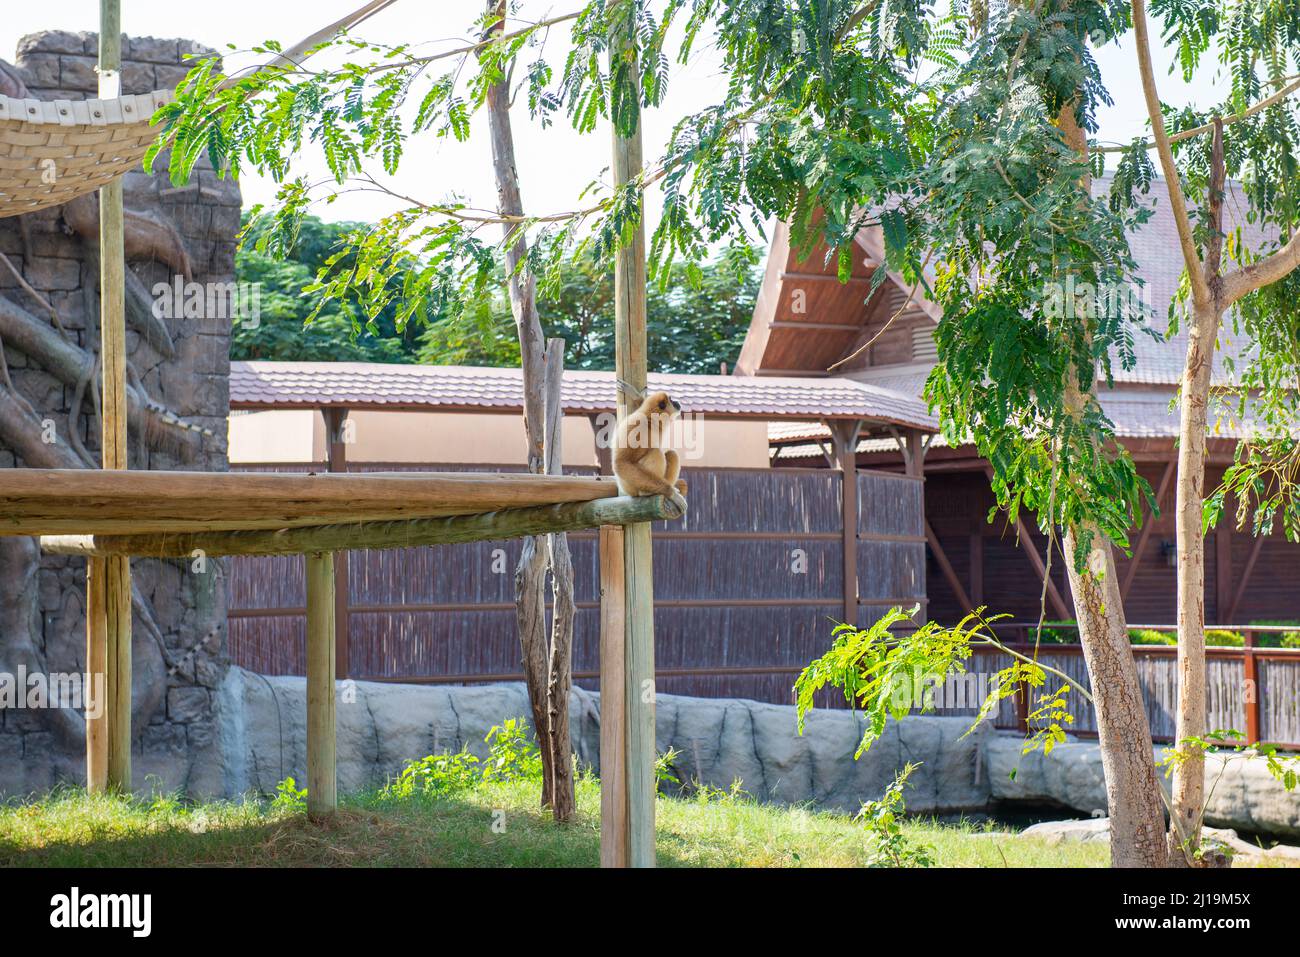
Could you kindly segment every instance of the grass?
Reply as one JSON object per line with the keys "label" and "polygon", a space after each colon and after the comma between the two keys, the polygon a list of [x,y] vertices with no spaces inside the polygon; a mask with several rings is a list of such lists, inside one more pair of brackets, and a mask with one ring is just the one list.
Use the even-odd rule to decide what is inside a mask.
{"label": "grass", "polygon": [[[537,806],[538,782],[530,780],[478,784],[449,796],[393,797],[378,791],[346,800],[333,822],[317,826],[300,812],[258,799],[192,804],[167,796],[151,799],[90,796],[69,788],[37,800],[0,805],[0,866],[329,866],[595,867],[599,856],[599,783],[586,775],[578,780],[578,821],[558,827]],[[744,797],[720,796],[658,799],[658,854],[660,866],[737,867],[856,867],[872,861],[870,842],[861,825],[845,814],[761,804]],[[1096,844],[1051,845],[983,825],[911,820],[902,826],[906,839],[931,846],[936,867],[1098,867],[1107,865],[1107,848]]]}

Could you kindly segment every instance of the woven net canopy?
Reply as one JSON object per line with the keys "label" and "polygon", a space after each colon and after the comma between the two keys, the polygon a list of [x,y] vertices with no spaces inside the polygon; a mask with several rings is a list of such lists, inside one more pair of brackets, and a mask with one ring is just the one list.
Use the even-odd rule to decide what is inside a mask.
{"label": "woven net canopy", "polygon": [[166,90],[111,99],[57,100],[16,99],[0,95],[0,219],[62,204],[96,190],[140,164],[147,149],[162,131],[148,122],[157,108],[173,99],[172,91]]}

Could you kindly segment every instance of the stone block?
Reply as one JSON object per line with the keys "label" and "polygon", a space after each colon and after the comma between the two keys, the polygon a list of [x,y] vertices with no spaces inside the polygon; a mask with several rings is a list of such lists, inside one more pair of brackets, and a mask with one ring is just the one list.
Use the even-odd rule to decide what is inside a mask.
{"label": "stone block", "polygon": [[170,689],[167,694],[167,716],[173,722],[187,723],[203,719],[210,713],[210,695],[206,689],[200,687],[185,686]]}
{"label": "stone block", "polygon": [[94,92],[98,90],[98,75],[95,70],[97,64],[95,58],[90,56],[64,55],[60,57],[60,85],[64,88],[89,92]]}

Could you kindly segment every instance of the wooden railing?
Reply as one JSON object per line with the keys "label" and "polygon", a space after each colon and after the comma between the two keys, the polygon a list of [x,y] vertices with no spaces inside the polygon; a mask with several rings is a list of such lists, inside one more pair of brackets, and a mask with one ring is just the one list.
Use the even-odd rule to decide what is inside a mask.
{"label": "wooden railing", "polygon": [[[1243,646],[1207,646],[1208,725],[1212,729],[1232,729],[1244,734],[1243,743],[1265,742],[1300,751],[1300,648],[1264,647],[1260,643],[1265,635],[1300,634],[1300,626],[1217,625],[1208,630],[1242,634]],[[1176,645],[1136,644],[1131,646],[1137,665],[1155,741],[1172,742],[1177,701],[1176,660]],[[998,636],[1014,650],[1026,654],[1036,653],[1039,660],[1063,671],[1086,687],[1090,686],[1079,643],[1044,642],[1034,645],[1037,624],[1019,622],[997,624]],[[1026,703],[1019,697],[999,711],[995,721],[998,727],[1025,728]],[[1096,733],[1091,709],[1081,698],[1072,704],[1076,732],[1085,736]],[[1176,635],[1175,625],[1130,624],[1129,631],[1147,630]],[[1077,624],[1051,624],[1053,631],[1077,631]],[[980,653],[980,658],[1006,658],[992,653]]]}

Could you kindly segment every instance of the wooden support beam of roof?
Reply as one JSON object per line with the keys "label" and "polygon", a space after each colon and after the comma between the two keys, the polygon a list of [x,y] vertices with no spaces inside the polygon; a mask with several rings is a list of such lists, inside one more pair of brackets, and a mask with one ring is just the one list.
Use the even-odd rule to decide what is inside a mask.
{"label": "wooden support beam of roof", "polygon": [[121,554],[144,557],[189,557],[199,552],[207,556],[292,554],[365,549],[384,549],[505,539],[605,526],[650,522],[678,518],[671,502],[661,496],[619,497],[589,501],[506,509],[477,514],[380,522],[353,522],[275,530],[243,530],[175,534],[44,536],[40,540],[43,550],[55,554],[94,556]]}
{"label": "wooden support beam of roof", "polygon": [[851,276],[846,280],[841,280],[838,275],[795,271],[785,271],[779,274],[779,279],[783,281],[787,280],[804,281],[819,281],[834,282],[842,284],[851,283],[869,283],[873,281],[873,276]]}
{"label": "wooden support beam of roof", "polygon": [[157,533],[172,536],[183,533],[261,529],[270,530],[348,522],[372,522],[482,513],[511,508],[589,501],[618,495],[616,483],[608,477],[530,475],[526,473],[415,472],[403,473],[205,473],[201,472],[0,469],[0,534],[23,535],[95,534],[114,535]]}
{"label": "wooden support beam of roof", "polygon": [[812,331],[846,332],[855,334],[860,333],[862,328],[860,325],[828,322],[809,322],[793,320],[774,320],[769,324],[770,328],[779,329],[794,329]]}

